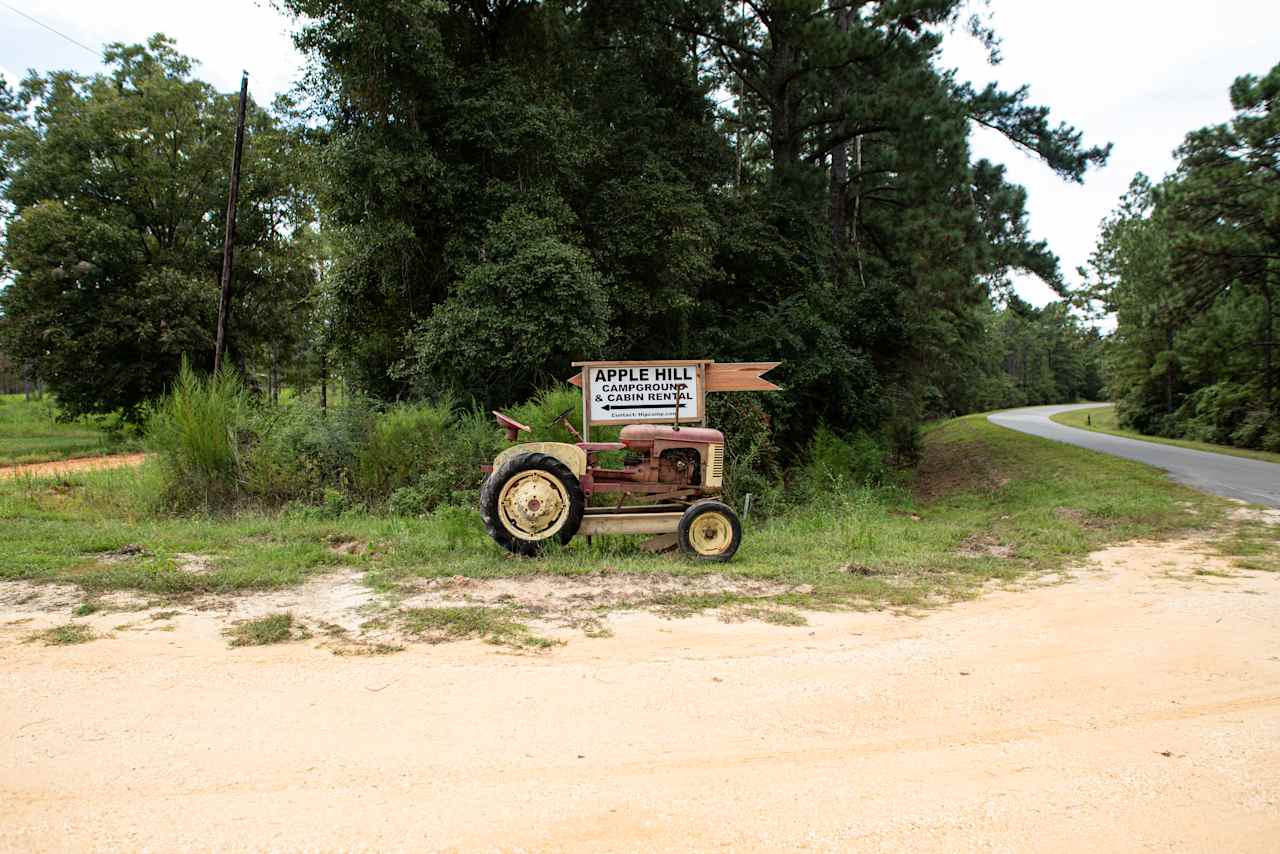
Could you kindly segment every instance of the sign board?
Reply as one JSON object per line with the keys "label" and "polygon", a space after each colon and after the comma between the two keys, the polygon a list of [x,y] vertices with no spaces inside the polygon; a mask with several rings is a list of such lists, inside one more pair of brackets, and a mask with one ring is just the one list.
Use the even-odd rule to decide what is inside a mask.
{"label": "sign board", "polygon": [[583,365],[584,391],[589,422],[595,424],[651,422],[674,423],[695,423],[703,421],[704,362],[668,362]]}
{"label": "sign board", "polygon": [[573,366],[581,370],[568,381],[583,390],[583,438],[589,442],[591,424],[646,423],[676,423],[692,424],[705,422],[705,396],[707,392],[732,391],[775,391],[779,387],[762,377],[780,362],[716,363],[712,360],[677,360],[573,362]]}

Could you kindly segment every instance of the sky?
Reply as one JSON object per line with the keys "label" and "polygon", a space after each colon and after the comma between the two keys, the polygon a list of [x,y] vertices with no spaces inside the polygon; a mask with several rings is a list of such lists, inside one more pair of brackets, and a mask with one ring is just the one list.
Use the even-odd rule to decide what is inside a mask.
{"label": "sky", "polygon": [[[1039,0],[991,0],[985,6],[1002,41],[1003,63],[992,68],[978,43],[957,33],[945,43],[940,63],[979,88],[992,80],[1007,88],[1029,84],[1033,102],[1051,107],[1053,121],[1064,121],[1084,131],[1086,144],[1115,143],[1109,165],[1089,173],[1083,185],[1067,184],[995,133],[978,128],[973,139],[974,155],[1006,164],[1009,180],[1027,187],[1032,237],[1048,240],[1071,284],[1079,284],[1074,271],[1086,263],[1096,241],[1098,224],[1115,206],[1137,171],[1159,179],[1175,167],[1173,152],[1188,131],[1231,118],[1228,87],[1241,74],[1264,74],[1280,61],[1280,2],[1269,0],[1078,0],[1068,3]],[[199,61],[196,74],[225,92],[237,89],[242,68],[250,72],[250,88],[257,102],[267,104],[299,77],[302,61],[289,39],[290,21],[264,0],[167,0],[0,0],[0,72],[13,84],[30,68],[40,72],[69,68],[89,73],[103,68],[93,54],[20,16],[15,8],[93,49],[113,41],[140,42],[158,30],[176,39],[179,50]],[[1038,306],[1056,297],[1034,278],[1019,278],[1015,285],[1022,296]]]}

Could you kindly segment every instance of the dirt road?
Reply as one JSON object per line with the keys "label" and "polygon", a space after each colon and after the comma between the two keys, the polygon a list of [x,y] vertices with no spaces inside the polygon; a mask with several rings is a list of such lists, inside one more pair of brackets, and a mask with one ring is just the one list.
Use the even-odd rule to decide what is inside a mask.
{"label": "dirt road", "polygon": [[[191,614],[78,646],[47,647],[19,642],[32,629],[66,620],[9,608],[0,617],[0,848],[7,850],[537,851],[774,850],[864,851],[1087,850],[1275,851],[1280,821],[1280,575],[1237,573],[1191,544],[1112,548],[1066,583],[996,593],[919,618],[878,614],[817,614],[806,627],[722,623],[710,617],[671,621],[644,612],[612,616],[613,638],[575,638],[547,654],[509,654],[478,643],[414,647],[389,657],[337,657],[309,643],[229,650],[213,615]],[[89,617],[102,632],[128,615]]]}
{"label": "dirt road", "polygon": [[85,457],[40,463],[4,466],[0,466],[0,478],[7,478],[23,476],[40,477],[49,477],[83,471],[107,469],[140,465],[147,456],[143,453]]}

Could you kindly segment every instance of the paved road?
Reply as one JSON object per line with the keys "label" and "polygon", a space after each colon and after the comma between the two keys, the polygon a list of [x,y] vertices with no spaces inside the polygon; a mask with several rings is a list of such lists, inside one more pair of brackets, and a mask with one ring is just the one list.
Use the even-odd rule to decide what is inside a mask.
{"label": "paved road", "polygon": [[1280,508],[1280,464],[1148,442],[1065,426],[1050,420],[1050,416],[1071,410],[1096,407],[1097,403],[1032,407],[1006,411],[987,416],[991,422],[1004,427],[1137,461],[1166,470],[1176,480],[1188,486],[1219,495]]}

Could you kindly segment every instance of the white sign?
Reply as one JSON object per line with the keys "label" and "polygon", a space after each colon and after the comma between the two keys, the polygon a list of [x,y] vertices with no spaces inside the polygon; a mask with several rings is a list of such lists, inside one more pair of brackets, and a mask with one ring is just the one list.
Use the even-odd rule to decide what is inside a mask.
{"label": "white sign", "polygon": [[684,365],[587,366],[590,420],[594,424],[645,421],[676,421],[678,400],[680,422],[696,422],[702,419],[699,379],[700,365],[696,363]]}

